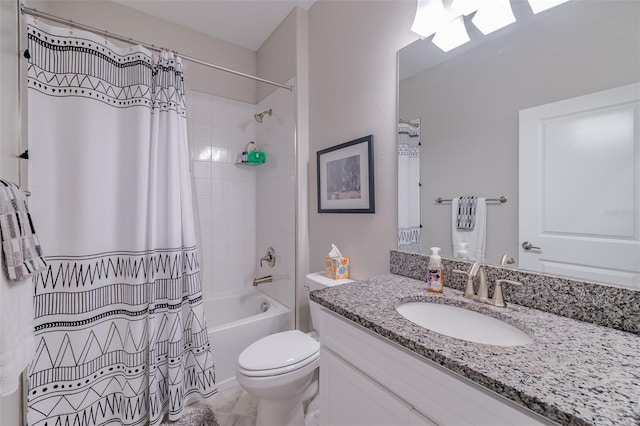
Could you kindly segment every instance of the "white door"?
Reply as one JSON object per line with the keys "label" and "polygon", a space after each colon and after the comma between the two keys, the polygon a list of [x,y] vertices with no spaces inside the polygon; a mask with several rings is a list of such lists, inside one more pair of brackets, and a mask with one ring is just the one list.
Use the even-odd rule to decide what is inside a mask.
{"label": "white door", "polygon": [[623,285],[627,287],[640,288],[640,84],[633,84],[520,111],[519,196],[519,267],[525,269]]}

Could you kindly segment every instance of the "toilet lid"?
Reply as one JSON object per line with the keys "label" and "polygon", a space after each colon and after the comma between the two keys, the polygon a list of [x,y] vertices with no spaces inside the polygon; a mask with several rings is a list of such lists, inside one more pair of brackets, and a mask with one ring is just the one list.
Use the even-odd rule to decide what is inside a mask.
{"label": "toilet lid", "polygon": [[239,355],[238,362],[239,367],[246,370],[270,370],[289,366],[300,362],[310,357],[319,351],[320,346],[318,342],[304,333],[298,330],[291,330],[270,335],[260,339],[249,346]]}
{"label": "toilet lid", "polygon": [[319,360],[319,351],[308,358],[298,363],[283,367],[273,369],[261,370],[253,370],[245,369],[239,366],[237,368],[237,373],[241,374],[248,377],[270,377],[292,373],[301,370],[310,366],[312,371],[318,366]]}

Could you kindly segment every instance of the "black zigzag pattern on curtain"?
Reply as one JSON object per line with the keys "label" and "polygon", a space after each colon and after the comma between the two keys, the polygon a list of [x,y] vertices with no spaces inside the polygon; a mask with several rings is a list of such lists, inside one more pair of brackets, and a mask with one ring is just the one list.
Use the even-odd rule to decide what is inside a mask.
{"label": "black zigzag pattern on curtain", "polygon": [[186,271],[198,271],[199,266],[196,246],[168,249],[160,249],[134,252],[128,251],[117,251],[84,256],[48,256],[47,259],[58,263],[57,267],[50,267],[34,278],[36,294],[47,288],[89,286],[103,279],[118,277],[129,279],[137,279],[143,281],[162,275],[177,277]]}
{"label": "black zigzag pattern on curtain", "polygon": [[421,228],[402,228],[398,230],[398,240],[399,244],[404,244],[419,243],[421,240]]}
{"label": "black zigzag pattern on curtain", "polygon": [[47,258],[48,269],[34,277],[37,351],[29,370],[27,403],[31,412],[32,425],[98,425],[107,424],[140,425],[157,422],[164,411],[179,413],[186,398],[195,393],[207,397],[216,393],[215,376],[202,304],[202,297],[196,247],[136,252],[116,252],[85,256]]}
{"label": "black zigzag pattern on curtain", "polygon": [[[28,69],[28,87],[49,96],[64,97],[82,97],[92,99],[119,108],[140,106],[162,110],[173,110],[184,116],[186,115],[184,85],[184,78],[181,65],[176,64],[174,59],[160,58],[156,60],[143,51],[134,51],[124,55],[118,53],[107,46],[90,39],[71,35],[63,37],[57,36],[32,26],[28,26],[28,47],[30,54]],[[163,81],[163,88],[157,88],[153,86],[159,73]]]}
{"label": "black zigzag pattern on curtain", "polygon": [[401,155],[413,157],[419,157],[420,153],[420,147],[418,146],[414,146],[406,144],[398,144],[398,148],[397,151],[398,155]]}

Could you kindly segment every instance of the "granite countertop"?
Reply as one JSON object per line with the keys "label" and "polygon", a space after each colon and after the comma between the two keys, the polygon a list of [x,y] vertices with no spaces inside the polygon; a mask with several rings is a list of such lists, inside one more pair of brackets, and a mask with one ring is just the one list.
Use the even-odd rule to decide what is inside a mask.
{"label": "granite countertop", "polygon": [[[463,298],[460,291],[446,288],[443,294],[428,293],[423,281],[392,274],[388,274],[365,280],[311,292],[312,300],[370,330],[546,417],[561,424],[574,425],[640,425],[640,336],[630,333],[588,323],[509,303],[507,308],[498,308]],[[534,339],[534,343],[526,346],[504,347],[467,342],[433,332],[414,324],[400,315],[395,309],[398,304],[412,301],[430,301],[460,306],[498,318],[524,331]]]}

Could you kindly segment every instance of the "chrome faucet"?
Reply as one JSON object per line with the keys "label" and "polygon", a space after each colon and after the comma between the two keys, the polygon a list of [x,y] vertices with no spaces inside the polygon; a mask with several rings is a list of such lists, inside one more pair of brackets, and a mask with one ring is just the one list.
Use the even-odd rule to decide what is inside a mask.
{"label": "chrome faucet", "polygon": [[[476,262],[470,267],[469,271],[454,270],[451,272],[467,275],[467,281],[463,297],[484,302],[488,301],[488,285],[486,272],[483,266],[480,262]],[[476,294],[473,282],[475,276],[479,276],[478,292]]]}
{"label": "chrome faucet", "polygon": [[274,248],[270,247],[267,250],[267,251],[266,255],[260,258],[260,264],[261,268],[263,266],[263,262],[266,261],[269,266],[274,267],[276,260]]}
{"label": "chrome faucet", "polygon": [[254,287],[259,285],[260,284],[268,283],[273,281],[273,279],[272,275],[268,275],[258,278],[254,278],[253,283],[253,285]]}
{"label": "chrome faucet", "polygon": [[508,284],[520,286],[522,283],[516,281],[505,279],[498,279],[495,283],[494,293],[493,298],[493,305],[499,307],[506,307],[507,305],[503,297],[503,293],[502,284]]}
{"label": "chrome faucet", "polygon": [[[470,267],[469,271],[454,270],[451,272],[467,275],[467,281],[464,293],[464,297],[484,303],[499,307],[506,307],[503,295],[502,283],[503,284],[521,285],[521,283],[506,279],[500,279],[496,280],[493,296],[492,298],[488,298],[488,281],[485,269],[480,262],[476,262]],[[479,282],[477,294],[475,291],[474,284],[474,277],[479,276]]]}
{"label": "chrome faucet", "polygon": [[479,277],[479,284],[476,299],[481,302],[485,303],[489,302],[488,295],[488,281],[487,277],[486,272],[483,266],[480,262],[475,262],[471,269],[477,268],[477,274]]}
{"label": "chrome faucet", "polygon": [[515,260],[510,255],[506,254],[504,254],[501,259],[500,264],[501,266],[505,266],[511,264],[515,264]]}

